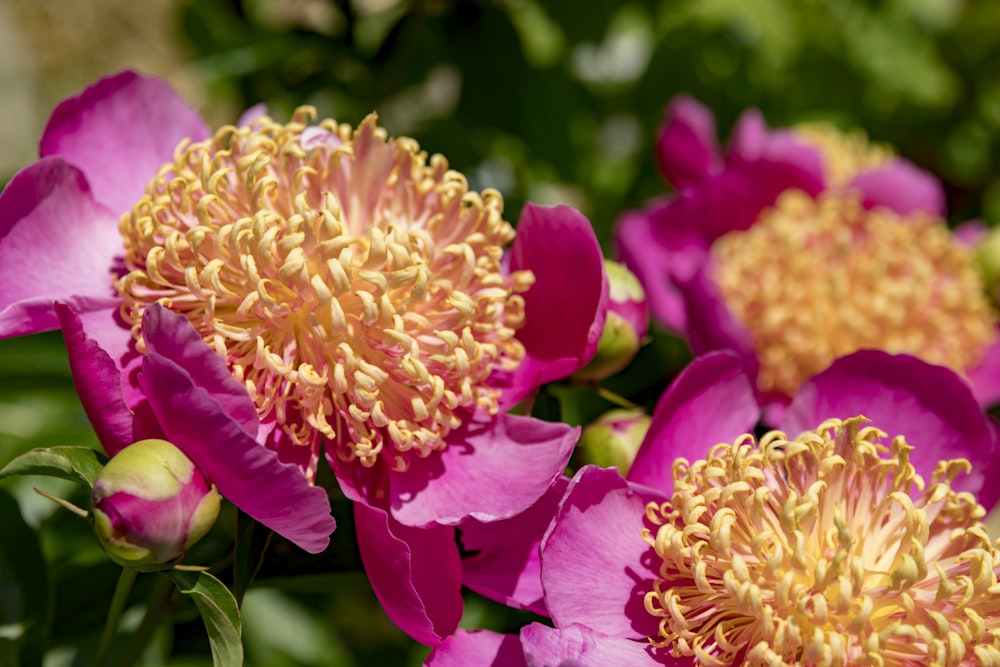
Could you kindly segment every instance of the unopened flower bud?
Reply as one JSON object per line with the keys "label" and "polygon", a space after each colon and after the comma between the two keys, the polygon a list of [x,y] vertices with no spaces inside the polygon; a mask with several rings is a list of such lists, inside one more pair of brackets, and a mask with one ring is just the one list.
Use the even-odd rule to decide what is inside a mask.
{"label": "unopened flower bud", "polygon": [[595,355],[588,365],[574,375],[575,380],[598,381],[614,375],[630,363],[638,351],[648,331],[649,319],[645,293],[637,277],[623,265],[611,260],[604,260],[609,283],[609,302],[605,324]]}
{"label": "unopened flower bud", "polygon": [[95,533],[109,556],[119,564],[141,570],[155,570],[167,567],[209,531],[218,516],[221,498],[215,489],[181,450],[167,441],[154,439],[136,442],[123,450],[111,459],[96,479],[93,490],[93,513]]}
{"label": "unopened flower bud", "polygon": [[580,442],[580,455],[583,462],[597,465],[601,467],[616,467],[625,475],[629,470],[650,425],[651,418],[641,410],[615,409],[606,413],[583,430]]}

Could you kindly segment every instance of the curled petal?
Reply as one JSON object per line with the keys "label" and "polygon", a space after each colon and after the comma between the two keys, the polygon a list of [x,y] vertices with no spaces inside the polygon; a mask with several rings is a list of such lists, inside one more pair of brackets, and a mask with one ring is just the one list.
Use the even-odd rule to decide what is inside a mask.
{"label": "curled petal", "polygon": [[646,592],[653,590],[653,582],[657,577],[652,550],[642,539],[646,503],[650,498],[628,484],[616,470],[586,466],[580,470],[571,482],[556,518],[542,542],[541,555],[541,576],[549,611],[558,628],[576,622],[616,637],[639,639],[657,635],[657,620],[645,610],[643,600]]}
{"label": "curled petal", "polygon": [[537,667],[553,665],[572,667],[604,667],[610,665],[627,665],[636,667],[661,665],[694,667],[693,660],[671,658],[666,651],[658,651],[652,648],[648,641],[638,641],[606,635],[599,631],[580,625],[571,625],[567,627],[552,628],[539,623],[534,623],[521,629],[521,643],[528,666]]}
{"label": "curled petal", "polygon": [[650,427],[628,474],[629,480],[669,493],[673,486],[672,469],[673,461],[679,457],[692,461],[703,458],[714,444],[732,441],[744,433],[751,432],[760,415],[754,390],[738,356],[729,352],[714,352],[694,360],[678,377],[659,401]]}
{"label": "curled petal", "polygon": [[408,634],[419,642],[432,646],[438,645],[456,630],[463,611],[461,592],[461,566],[453,528],[442,526],[415,528],[400,524],[383,510],[360,503],[354,504],[358,542],[364,564],[376,596],[391,619]]}
{"label": "curled petal", "polygon": [[955,480],[953,487],[958,490],[993,493],[992,489],[984,488],[987,473],[996,456],[996,446],[989,426],[967,383],[946,367],[929,364],[911,355],[896,355],[874,350],[865,350],[841,358],[802,386],[785,413],[782,429],[792,437],[831,417],[843,418],[864,415],[890,436],[905,435],[915,448],[909,457],[919,475],[929,480],[938,461],[943,459],[966,458],[973,464],[971,473]]}
{"label": "curled petal", "polygon": [[715,123],[712,113],[703,105],[688,95],[678,95],[672,99],[666,108],[664,122],[658,137],[657,154],[659,166],[667,181],[676,188],[681,189],[688,185],[698,183],[721,166]]}
{"label": "curled petal", "polygon": [[110,356],[86,330],[79,315],[64,304],[56,304],[55,308],[67,348],[68,358],[75,386],[82,405],[105,451],[111,456],[142,437],[133,430],[133,415],[123,396],[121,371]]}
{"label": "curled petal", "polygon": [[416,460],[405,473],[390,472],[391,508],[393,518],[406,525],[417,526],[435,523],[454,525],[469,517],[486,522],[508,518],[523,511],[541,497],[561,474],[579,437],[579,430],[562,423],[551,423],[532,418],[501,413],[490,421],[469,423],[449,436],[448,447],[438,455]]}
{"label": "curled petal", "polygon": [[84,171],[91,185],[96,199],[116,214],[127,211],[140,197],[146,184],[163,164],[171,160],[176,146],[185,138],[196,141],[207,138],[210,132],[195,111],[164,81],[127,71],[101,80],[78,95],[63,101],[54,111],[45,129],[40,144],[40,153],[43,157],[57,155]]}
{"label": "curled petal", "polygon": [[517,226],[517,235],[511,249],[510,270],[532,270],[536,281],[524,296],[526,321],[518,336],[526,351],[526,359],[506,382],[503,399],[506,408],[513,406],[533,389],[545,383],[564,377],[581,368],[593,357],[603,328],[607,305],[608,288],[601,248],[588,220],[576,210],[567,206],[543,207],[527,203]]}
{"label": "curled petal", "polygon": [[39,161],[16,174],[0,195],[0,337],[23,335],[57,328],[58,322],[53,307],[55,301],[64,301],[79,312],[114,307],[118,300],[113,288],[112,264],[114,256],[121,253],[121,241],[115,216],[93,199],[87,179],[78,169],[58,158],[48,158]]}
{"label": "curled petal", "polygon": [[542,589],[539,550],[541,541],[555,515],[569,480],[561,476],[540,499],[525,511],[508,519],[489,523],[485,523],[470,519],[460,525],[462,548],[475,554],[463,560],[463,580],[466,586],[488,598],[516,608],[528,610],[543,616],[548,616]]}
{"label": "curled petal", "polygon": [[[335,527],[328,496],[323,488],[312,486],[296,466],[281,462],[274,452],[259,444],[208,390],[195,384],[190,373],[173,360],[151,352],[144,357],[139,381],[152,411],[162,428],[164,437],[182,450],[217,487],[221,494],[254,518],[310,553],[318,553],[324,550]],[[206,355],[212,352],[205,345]]]}
{"label": "curled petal", "polygon": [[521,647],[520,638],[516,635],[501,634],[486,630],[478,630],[470,631],[460,630],[433,650],[425,663],[425,667],[527,667]]}
{"label": "curled petal", "polygon": [[866,208],[881,206],[886,207],[903,216],[916,212],[925,212],[938,216],[944,216],[946,212],[944,189],[936,177],[905,160],[897,159],[887,165],[861,173],[854,177],[849,185],[862,193],[862,201]]}

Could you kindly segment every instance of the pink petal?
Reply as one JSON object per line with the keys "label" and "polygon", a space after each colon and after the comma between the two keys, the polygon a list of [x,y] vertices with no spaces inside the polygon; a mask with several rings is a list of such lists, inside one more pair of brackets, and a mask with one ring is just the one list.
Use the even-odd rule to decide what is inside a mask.
{"label": "pink petal", "polygon": [[256,408],[252,402],[245,386],[234,379],[224,360],[207,345],[185,316],[171,312],[157,303],[144,310],[142,320],[142,334],[148,353],[165,357],[185,370],[195,385],[203,389],[219,403],[225,413],[237,422],[242,429],[251,435],[258,432],[259,421]]}
{"label": "pink petal", "polygon": [[501,634],[486,630],[476,630],[472,631],[458,630],[456,634],[448,638],[440,645],[433,650],[424,665],[430,667],[527,667],[521,647],[521,642],[518,636]]}
{"label": "pink petal", "polygon": [[461,564],[452,527],[415,528],[399,524],[383,510],[355,502],[354,506],[358,543],[364,564],[375,593],[389,617],[404,631],[419,642],[435,646],[455,631],[463,612],[463,601],[461,595]]}
{"label": "pink petal", "polygon": [[543,599],[539,553],[541,540],[555,515],[569,480],[561,476],[536,503],[523,512],[508,519],[489,523],[484,523],[470,519],[460,525],[460,539],[463,549],[475,554],[463,560],[463,580],[466,586],[488,598],[519,609],[525,609],[544,616],[549,615]]}
{"label": "pink petal", "polygon": [[893,355],[881,351],[865,350],[838,359],[827,369],[806,382],[797,394],[786,412],[781,429],[793,437],[801,432],[814,429],[825,419],[834,417],[842,419],[863,415],[891,437],[903,434],[915,448],[909,457],[919,474],[929,480],[937,462],[943,459],[966,458],[972,462],[972,473],[955,480],[954,488],[978,492],[986,482],[985,469],[996,457],[996,447],[988,424],[968,386],[960,377],[947,368],[930,364],[910,355]]}
{"label": "pink petal", "polygon": [[682,94],[674,97],[666,108],[664,122],[658,137],[657,154],[659,166],[667,181],[677,189],[696,184],[713,172],[717,171],[721,166],[715,121],[711,112],[692,97]]}
{"label": "pink petal", "polygon": [[87,180],[79,170],[57,158],[39,160],[16,174],[0,195],[0,337],[23,335],[55,328],[59,325],[52,305],[57,300],[65,302],[78,311],[109,308],[117,304],[118,298],[113,286],[112,259],[123,252],[116,218],[93,199]]}
{"label": "pink petal", "polygon": [[629,486],[616,470],[586,466],[580,470],[571,482],[556,519],[543,541],[541,551],[541,573],[547,607],[558,628],[577,622],[615,637],[639,639],[657,634],[657,619],[645,612],[643,599],[646,592],[653,590],[653,582],[657,577],[657,566],[653,561],[654,551],[642,538],[647,498]]}
{"label": "pink petal", "polygon": [[529,667],[547,667],[552,666],[581,667],[636,666],[677,665],[687,667],[695,667],[692,660],[682,660],[671,658],[665,650],[656,650],[645,640],[639,641],[608,636],[591,628],[578,625],[554,628],[538,623],[533,623],[521,629],[521,645]]}
{"label": "pink petal", "polygon": [[190,374],[175,362],[159,354],[149,353],[144,358],[139,383],[147,397],[151,410],[163,428],[164,437],[181,449],[216,486],[221,494],[252,517],[310,553],[318,553],[326,549],[335,526],[328,496],[324,489],[312,486],[294,465],[282,463],[273,452],[261,445],[234,419],[230,417],[217,399],[204,388],[195,385]]}
{"label": "pink petal", "polygon": [[642,211],[627,211],[618,219],[615,229],[615,238],[619,258],[636,276],[644,288],[651,317],[656,321],[674,331],[683,332],[686,328],[686,317],[683,299],[671,275],[676,268],[675,264],[682,262],[691,253],[685,253],[683,248],[672,248],[666,241],[666,235],[656,233],[657,212],[664,204],[655,202]]}
{"label": "pink petal", "polygon": [[153,178],[162,165],[172,160],[175,148],[185,137],[198,142],[211,134],[196,112],[164,81],[127,71],[101,80],[76,97],[65,100],[53,112],[40,142],[40,155],[45,156],[59,155],[82,170],[91,184],[96,199],[117,215],[129,210],[142,195],[147,182]]}
{"label": "pink petal", "polygon": [[105,350],[92,338],[88,336],[77,314],[64,304],[56,304],[55,308],[66,344],[70,367],[81,403],[105,451],[111,456],[137,440],[133,431],[133,416],[123,397],[120,370]]}
{"label": "pink petal", "polygon": [[405,525],[418,526],[436,523],[453,525],[469,517],[486,522],[508,518],[523,511],[539,499],[563,472],[579,436],[579,430],[562,423],[551,423],[528,417],[502,414],[488,422],[470,422],[449,436],[447,448],[439,454],[415,461],[406,472],[389,472],[391,510],[394,518]]}
{"label": "pink petal", "polygon": [[915,212],[924,212],[943,217],[946,213],[945,195],[941,183],[931,174],[902,159],[897,159],[889,164],[860,174],[852,179],[849,186],[862,192],[862,203],[868,208],[884,206],[901,215],[908,215]]}
{"label": "pink petal", "polygon": [[733,441],[744,433],[752,432],[760,413],[753,388],[739,358],[731,352],[715,352],[695,359],[677,378],[659,401],[647,434],[628,474],[628,481],[647,485],[669,495],[672,491],[672,467],[676,458],[683,458],[692,461],[704,458],[711,447],[719,443]]}
{"label": "pink petal", "polygon": [[691,347],[695,354],[699,355],[718,350],[731,350],[739,356],[748,375],[756,380],[759,365],[749,332],[730,312],[717,287],[709,275],[709,267],[706,266],[689,280],[679,284],[684,297],[688,321],[688,336]]}
{"label": "pink petal", "polygon": [[584,366],[594,354],[603,328],[607,305],[607,278],[605,274],[602,251],[589,221],[577,211],[567,206],[543,207],[528,203],[524,208],[517,227],[517,235],[511,249],[510,270],[530,269],[535,275],[535,283],[525,295],[526,324],[518,333],[519,340],[524,344],[527,356],[538,363],[524,363],[514,375],[531,375],[530,382],[515,379],[504,398],[506,408],[515,404],[532,388],[565,376]]}
{"label": "pink petal", "polygon": [[987,346],[983,353],[983,357],[976,366],[967,372],[966,378],[970,385],[974,396],[982,407],[990,407],[1000,402],[1000,338]]}

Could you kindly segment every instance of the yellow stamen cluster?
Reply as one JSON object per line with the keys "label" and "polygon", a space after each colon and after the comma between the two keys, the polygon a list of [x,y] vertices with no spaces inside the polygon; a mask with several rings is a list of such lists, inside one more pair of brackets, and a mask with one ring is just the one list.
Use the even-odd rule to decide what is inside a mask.
{"label": "yellow stamen cluster", "polygon": [[498,411],[498,394],[485,383],[492,370],[516,368],[525,353],[514,332],[524,323],[523,293],[534,280],[528,271],[506,275],[501,266],[503,250],[515,233],[502,217],[503,199],[497,191],[469,192],[466,180],[439,155],[428,157],[411,138],[389,139],[372,115],[356,129],[329,119],[310,127],[313,109],[302,108],[283,126],[263,116],[247,127],[224,127],[210,140],[182,145],[147,187],[145,195],[121,221],[127,273],[116,285],[124,301],[122,313],[138,340],[143,309],[156,301],[187,317],[248,390],[263,420],[273,419],[296,443],[318,449],[324,438],[335,444],[338,456],[372,465],[381,457],[402,470],[412,455],[423,457],[445,446],[445,438],[471,410]]}
{"label": "yellow stamen cluster", "polygon": [[659,636],[650,641],[705,666],[778,665],[1000,665],[1000,555],[979,520],[986,514],[971,494],[955,492],[950,485],[957,475],[969,470],[968,460],[939,462],[927,488],[908,460],[912,447],[899,435],[886,448],[886,434],[858,419],[830,420],[790,441],[780,432],[767,433],[757,445],[751,435],[714,447],[704,461],[674,463],[674,494],[669,502],[647,506],[647,521],[653,526],[642,535],[661,561],[658,580],[645,598],[646,611],[660,619]]}
{"label": "yellow stamen cluster", "polygon": [[859,174],[888,164],[895,156],[893,150],[887,145],[869,142],[867,135],[859,129],[844,133],[829,124],[819,123],[811,123],[797,126],[794,131],[799,138],[819,151],[822,161],[828,186],[833,187],[846,186],[852,178]]}
{"label": "yellow stamen cluster", "polygon": [[759,388],[791,396],[807,378],[827,367],[834,359],[858,350],[871,348],[914,355],[963,373],[976,365],[996,333],[996,316],[986,298],[970,252],[954,239],[942,220],[918,212],[904,218],[886,209],[865,210],[855,196],[846,192],[828,192],[814,199],[798,191],[787,191],[747,231],[732,232],[717,240],[712,246],[712,274],[730,311],[749,331],[760,363]]}

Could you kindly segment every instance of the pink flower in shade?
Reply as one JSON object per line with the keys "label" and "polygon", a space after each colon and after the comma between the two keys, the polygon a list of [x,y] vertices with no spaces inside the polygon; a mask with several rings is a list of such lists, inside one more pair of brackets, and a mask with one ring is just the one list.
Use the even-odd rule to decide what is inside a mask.
{"label": "pink flower in shade", "polygon": [[615,470],[586,466],[570,481],[552,522],[539,540],[539,587],[555,627],[532,623],[517,636],[461,632],[432,652],[428,665],[449,667],[458,656],[475,665],[700,665],[821,663],[850,664],[873,652],[891,665],[978,664],[1000,658],[1000,556],[979,521],[1000,495],[987,481],[995,472],[996,444],[992,422],[982,414],[967,385],[950,370],[907,356],[866,350],[842,358],[803,385],[785,415],[784,433],[772,432],[755,441],[750,432],[759,415],[752,385],[734,354],[717,352],[696,359],[660,400],[648,436],[626,480]]}
{"label": "pink flower in shade", "polygon": [[[41,141],[42,159],[16,175],[0,199],[0,335],[19,335],[61,326],[77,341],[68,347],[81,395],[93,421],[117,436],[150,407],[156,421],[193,460],[228,498],[219,474],[240,478],[233,453],[200,436],[206,420],[256,453],[295,471],[307,491],[322,455],[355,505],[360,549],[376,593],[393,619],[420,641],[433,644],[453,631],[461,614],[460,564],[453,526],[465,519],[499,521],[527,509],[560,477],[579,431],[506,412],[542,384],[575,372],[593,356],[605,317],[608,287],[599,246],[587,219],[571,208],[526,205],[516,231],[502,218],[503,200],[497,191],[472,192],[441,155],[427,156],[411,138],[390,139],[372,115],[355,128],[328,120],[310,126],[311,109],[300,109],[286,125],[259,114],[212,134],[166,83],[127,72],[101,81],[56,109]],[[214,414],[209,399],[189,407],[201,387],[218,400]],[[303,505],[274,503],[270,511],[290,513]]]}
{"label": "pink flower in shade", "polygon": [[722,155],[716,143],[714,121],[707,110],[689,97],[677,97],[668,107],[659,142],[659,163],[677,194],[621,217],[615,235],[622,259],[643,282],[654,319],[688,338],[696,355],[721,348],[737,351],[769,411],[768,422],[780,421],[780,412],[803,382],[838,357],[863,348],[910,354],[947,366],[966,377],[983,406],[1000,399],[1000,342],[995,311],[987,301],[970,249],[945,226],[943,190],[936,179],[859,134],[843,134],[819,125],[769,132],[757,111],[746,111],[734,129],[727,154]]}

